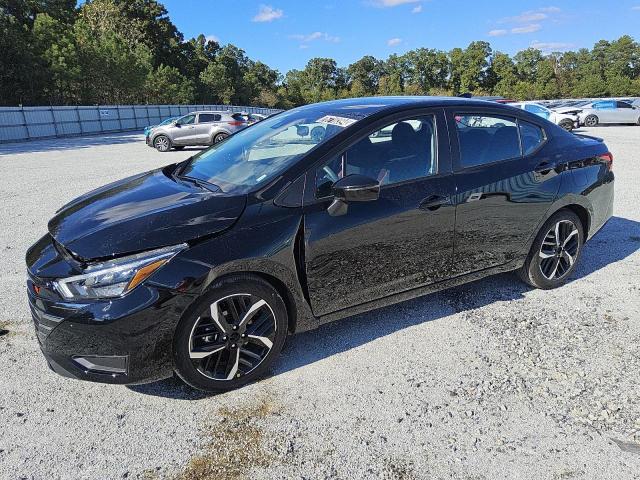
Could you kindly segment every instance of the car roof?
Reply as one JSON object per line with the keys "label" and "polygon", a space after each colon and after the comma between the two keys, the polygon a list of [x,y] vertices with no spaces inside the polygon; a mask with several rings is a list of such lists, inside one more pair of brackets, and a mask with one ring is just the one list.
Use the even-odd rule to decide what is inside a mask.
{"label": "car roof", "polygon": [[228,111],[223,111],[205,110],[202,110],[198,111],[193,111],[188,113],[187,115],[190,114],[200,114],[204,113],[211,114],[232,114],[233,112],[226,110]]}
{"label": "car roof", "polygon": [[480,107],[501,108],[505,107],[505,105],[490,101],[459,97],[421,96],[383,96],[379,97],[365,97],[334,100],[307,105],[299,108],[312,108],[337,114],[341,112],[354,114],[369,115],[386,110],[393,109],[424,107],[458,106],[469,107]]}

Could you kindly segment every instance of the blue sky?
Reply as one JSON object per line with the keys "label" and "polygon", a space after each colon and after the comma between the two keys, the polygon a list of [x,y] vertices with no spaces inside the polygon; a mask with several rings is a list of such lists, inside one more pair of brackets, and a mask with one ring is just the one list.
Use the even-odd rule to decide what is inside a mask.
{"label": "blue sky", "polygon": [[533,45],[544,51],[574,49],[585,47],[591,48],[596,41],[604,38],[610,40],[627,33],[640,42],[640,0],[555,0],[545,1],[521,0],[267,0],[163,0],[172,20],[187,38],[202,33],[223,43],[232,43],[245,50],[251,58],[265,62],[283,73],[292,68],[302,68],[310,58],[319,56],[335,58],[340,66],[345,66],[367,54],[383,59],[392,53],[402,53],[415,48],[424,47],[448,50],[455,47],[464,47],[474,40],[488,40],[496,50],[513,53]]}

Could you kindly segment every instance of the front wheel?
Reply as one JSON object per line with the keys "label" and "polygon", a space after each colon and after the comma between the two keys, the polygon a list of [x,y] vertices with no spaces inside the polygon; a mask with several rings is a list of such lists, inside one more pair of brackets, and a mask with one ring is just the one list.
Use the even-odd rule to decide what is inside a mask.
{"label": "front wheel", "polygon": [[194,306],[178,325],[174,339],[174,357],[176,372],[186,383],[197,389],[210,392],[226,391],[240,387],[264,375],[281,351],[288,332],[287,310],[281,297],[271,285],[257,276],[237,275],[218,281]]}
{"label": "front wheel", "polygon": [[584,125],[588,127],[594,127],[598,125],[599,121],[598,117],[595,115],[589,115],[585,118],[584,123]]}
{"label": "front wheel", "polygon": [[158,135],[154,140],[153,144],[156,149],[160,152],[166,152],[170,150],[171,148],[171,142],[169,138],[167,136],[163,135]]}
{"label": "front wheel", "polygon": [[581,254],[584,242],[585,234],[581,221],[576,214],[568,210],[561,210],[547,220],[536,237],[524,265],[518,272],[521,279],[526,283],[534,287],[542,289],[551,289],[556,288],[564,284],[575,269]]}

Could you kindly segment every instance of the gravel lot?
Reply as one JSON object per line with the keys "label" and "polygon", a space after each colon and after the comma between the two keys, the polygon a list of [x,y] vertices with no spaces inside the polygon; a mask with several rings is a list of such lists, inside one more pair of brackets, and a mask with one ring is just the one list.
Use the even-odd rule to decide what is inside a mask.
{"label": "gravel lot", "polygon": [[36,344],[24,291],[24,252],[41,235],[55,210],[74,196],[116,179],[187,157],[190,151],[160,154],[145,146],[141,136],[130,134],[0,145],[0,163],[3,167],[0,243],[0,326],[11,333],[0,337],[0,479],[241,478],[404,478],[575,478],[610,479],[640,478],[640,158],[640,127],[603,127],[584,132],[604,137],[613,153],[617,177],[615,217],[585,248],[581,264],[569,285],[551,292],[529,290],[510,275],[503,275],[342,321],[293,337],[270,378],[232,393],[205,397],[172,380],[128,388],[68,380],[49,372]]}

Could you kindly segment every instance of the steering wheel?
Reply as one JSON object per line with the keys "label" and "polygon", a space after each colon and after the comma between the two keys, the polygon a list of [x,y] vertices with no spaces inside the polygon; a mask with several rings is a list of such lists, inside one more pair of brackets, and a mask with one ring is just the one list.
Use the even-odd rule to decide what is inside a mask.
{"label": "steering wheel", "polygon": [[322,169],[326,174],[329,179],[334,183],[338,181],[339,179],[338,175],[327,165],[325,165]]}

